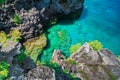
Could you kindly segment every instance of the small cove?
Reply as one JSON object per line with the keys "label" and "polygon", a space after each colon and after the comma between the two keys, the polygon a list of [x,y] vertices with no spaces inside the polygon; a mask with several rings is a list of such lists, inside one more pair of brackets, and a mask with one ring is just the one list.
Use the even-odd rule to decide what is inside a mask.
{"label": "small cove", "polygon": [[118,0],[110,0],[112,1],[104,0],[85,0],[84,5],[84,9],[82,14],[79,19],[74,21],[75,22],[66,21],[68,22],[64,21],[60,22],[53,26],[49,29],[48,29],[47,33],[48,41],[48,45],[44,50],[41,56],[41,61],[49,61],[52,55],[54,49],[60,49],[66,57],[69,57],[70,53],[69,50],[70,46],[74,44],[87,42],[95,40],[98,40],[103,44],[104,48],[108,48],[110,50],[114,53],[115,56],[120,55],[120,46],[119,48],[120,42],[120,9],[119,11],[120,5],[119,6],[120,1]]}

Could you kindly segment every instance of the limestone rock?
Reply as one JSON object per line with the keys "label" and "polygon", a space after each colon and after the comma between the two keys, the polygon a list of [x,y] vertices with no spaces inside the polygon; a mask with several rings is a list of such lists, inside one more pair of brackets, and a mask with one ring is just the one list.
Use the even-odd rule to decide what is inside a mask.
{"label": "limestone rock", "polygon": [[59,63],[57,64],[62,64],[66,58],[65,57],[62,53],[61,55],[62,52],[59,50],[54,50],[53,55],[51,61],[54,62]]}
{"label": "limestone rock", "polygon": [[25,79],[26,80],[55,80],[55,71],[54,70],[49,68],[50,67],[44,66],[39,66],[31,70],[26,74]]}
{"label": "limestone rock", "polygon": [[[59,60],[59,57],[57,56],[61,55],[63,56],[58,49],[58,51],[55,50],[52,57],[52,60],[56,62],[62,67],[64,66],[65,67],[61,69],[64,69],[70,72],[71,73],[75,74],[76,77],[83,80],[119,80],[120,78],[120,62],[110,51],[106,49],[102,49],[99,51],[94,51],[89,45],[89,44],[85,43],[87,44],[85,44],[80,48],[79,49],[77,52],[72,54],[69,59],[70,59],[69,63],[67,58],[66,61],[64,58]],[[62,60],[64,64],[61,64],[61,62]],[[73,65],[73,62],[75,62],[77,63]]]}
{"label": "limestone rock", "polygon": [[19,54],[20,54],[20,52],[21,44],[16,42],[14,42],[10,41],[12,42],[8,42],[8,44],[4,47],[0,49],[0,60],[5,60],[10,64],[12,64],[13,58],[15,56]]}

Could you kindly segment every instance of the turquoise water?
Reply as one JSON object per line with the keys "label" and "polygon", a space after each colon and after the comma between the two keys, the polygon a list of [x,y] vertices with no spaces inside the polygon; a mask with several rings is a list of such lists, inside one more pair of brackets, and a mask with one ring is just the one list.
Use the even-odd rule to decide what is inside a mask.
{"label": "turquoise water", "polygon": [[[75,44],[80,42],[82,43],[94,40],[98,40],[102,43],[104,47],[110,49],[116,56],[119,55],[120,55],[120,20],[120,4],[119,6],[120,1],[118,0],[85,0],[83,13],[82,13],[81,17],[77,20],[73,22],[69,21],[65,22],[65,21],[59,23],[55,25],[51,28],[48,31],[48,39],[49,43],[48,45],[43,52],[42,57],[41,55],[41,60],[46,61],[46,60],[50,60],[52,53],[54,49],[60,49],[67,58],[70,54],[69,50],[70,46],[70,45]],[[63,36],[62,40],[61,37],[61,36]]]}

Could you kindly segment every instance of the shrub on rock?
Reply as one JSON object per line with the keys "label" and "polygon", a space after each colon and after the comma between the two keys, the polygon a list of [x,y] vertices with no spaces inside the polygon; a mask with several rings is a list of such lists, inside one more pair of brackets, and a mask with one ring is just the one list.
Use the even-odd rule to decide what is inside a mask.
{"label": "shrub on rock", "polygon": [[89,41],[89,45],[96,51],[100,50],[101,48],[102,50],[103,45],[101,44],[102,43],[97,40],[95,40],[90,42]]}

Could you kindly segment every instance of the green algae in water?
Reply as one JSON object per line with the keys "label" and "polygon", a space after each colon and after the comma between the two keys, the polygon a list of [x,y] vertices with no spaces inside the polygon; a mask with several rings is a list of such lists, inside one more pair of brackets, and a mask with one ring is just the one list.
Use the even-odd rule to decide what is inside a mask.
{"label": "green algae in water", "polygon": [[45,62],[50,61],[52,54],[55,49],[60,49],[66,57],[69,57],[70,56],[70,52],[69,49],[71,45],[71,39],[67,31],[66,30],[62,30],[61,31],[60,26],[54,26],[48,30],[48,37],[47,35],[49,42],[48,40],[48,45],[45,49],[45,51],[44,49],[41,57],[41,61]]}

